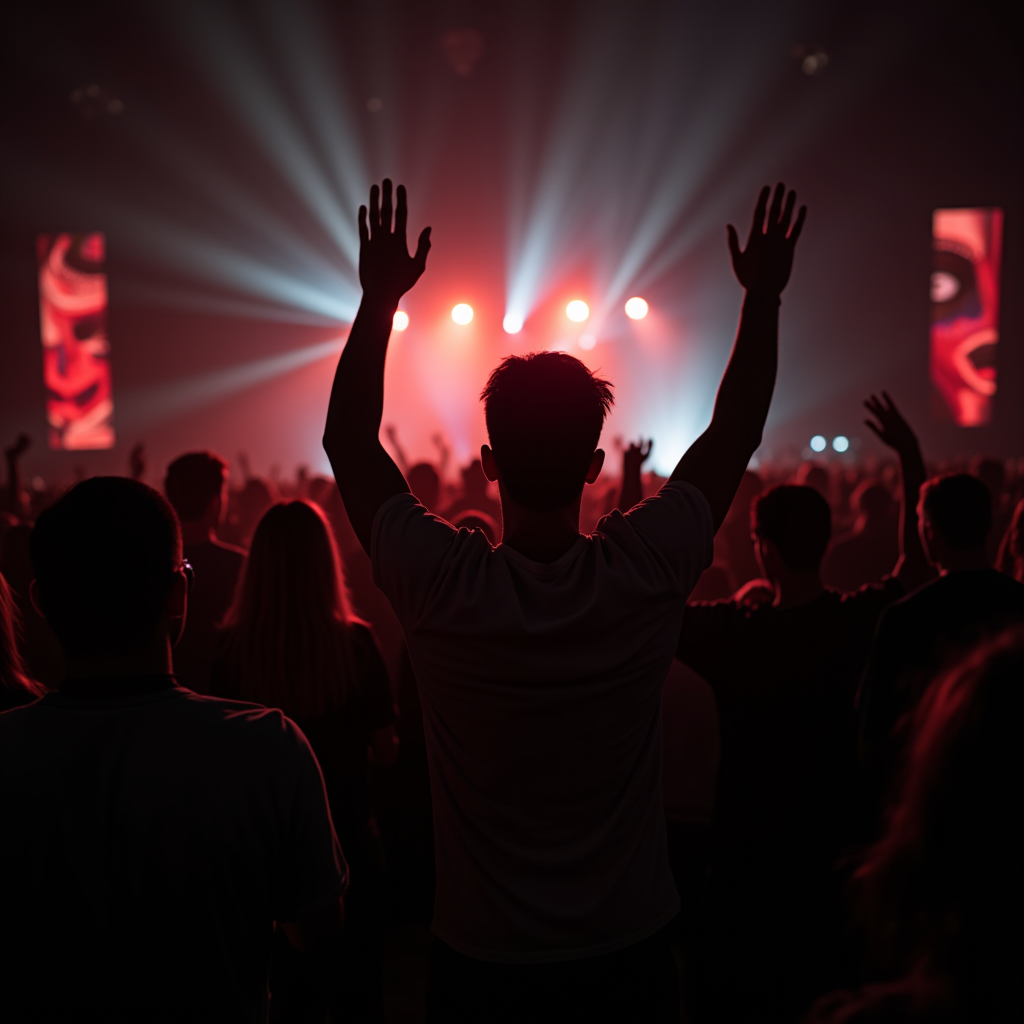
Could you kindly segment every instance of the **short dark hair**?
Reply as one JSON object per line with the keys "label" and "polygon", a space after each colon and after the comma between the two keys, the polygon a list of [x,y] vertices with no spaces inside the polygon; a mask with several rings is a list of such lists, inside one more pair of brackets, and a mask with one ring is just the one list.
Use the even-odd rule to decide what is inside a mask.
{"label": "short dark hair", "polygon": [[165,494],[182,521],[194,521],[201,518],[214,500],[219,498],[227,475],[228,463],[216,453],[207,451],[186,453],[174,460],[168,467],[164,485]]}
{"label": "short dark hair", "polygon": [[38,517],[28,543],[41,608],[66,654],[100,656],[138,650],[152,639],[182,556],[181,531],[173,508],[157,491],[140,482],[120,477],[94,477],[78,484]]}
{"label": "short dark hair", "polygon": [[992,523],[992,501],[990,491],[981,480],[970,474],[959,473],[940,476],[927,481],[922,488],[923,508],[929,520],[949,546],[956,550],[976,550],[984,548]]}
{"label": "short dark hair", "polygon": [[818,569],[829,543],[831,532],[831,510],[825,498],[813,487],[797,485],[780,485],[767,490],[754,501],[751,516],[751,530],[757,537],[774,543],[784,564],[795,572],[809,572]]}
{"label": "short dark hair", "polygon": [[507,493],[519,504],[542,512],[570,504],[580,493],[607,414],[613,403],[612,385],[591,372],[580,360],[562,352],[544,352],[508,357],[492,372],[482,393],[489,439]]}

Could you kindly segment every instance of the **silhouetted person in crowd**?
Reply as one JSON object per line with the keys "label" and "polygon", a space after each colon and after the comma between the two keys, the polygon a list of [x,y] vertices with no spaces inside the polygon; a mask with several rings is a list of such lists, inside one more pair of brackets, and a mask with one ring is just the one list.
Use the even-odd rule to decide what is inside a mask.
{"label": "silhouetted person in crowd", "polygon": [[4,577],[0,573],[0,712],[29,703],[44,695],[46,689],[28,675],[20,652],[17,640],[19,617],[14,596]]}
{"label": "silhouetted person in crowd", "polygon": [[224,652],[214,671],[217,692],[281,710],[298,724],[312,746],[323,773],[334,826],[352,871],[352,883],[346,899],[346,929],[338,963],[331,966],[331,976],[317,980],[279,936],[275,943],[275,967],[271,977],[271,992],[294,1007],[329,1001],[338,1020],[382,1018],[381,938],[384,924],[381,889],[380,851],[375,832],[368,781],[368,748],[378,764],[393,764],[397,749],[388,676],[369,628],[349,611],[337,548],[322,511],[305,501],[293,501],[272,506],[257,526],[239,590],[227,618]]}
{"label": "silhouetted person in crowd", "polygon": [[58,692],[0,715],[0,878],[0,1018],[7,1024],[22,1021],[267,1021],[267,976],[275,919],[297,944],[314,947],[332,942],[340,927],[347,868],[334,833],[319,768],[305,737],[278,711],[196,695],[175,683],[170,652],[186,621],[189,568],[183,561],[179,525],[171,506],[155,490],[126,478],[94,478],[81,483],[39,517],[32,535],[33,597],[64,648],[68,672]]}
{"label": "silhouetted person in crowd", "polygon": [[852,527],[846,534],[835,541],[827,553],[822,566],[822,578],[828,587],[842,592],[853,591],[866,584],[873,583],[890,571],[898,556],[899,532],[896,505],[887,487],[871,479],[861,482],[853,492],[851,502],[856,518]]}
{"label": "silhouetted person in crowd", "polygon": [[820,1001],[807,1024],[957,1024],[969,1022],[1008,1024],[1024,1018],[1020,973],[1024,955],[1022,890],[1024,778],[1024,630],[1019,626],[968,653],[963,661],[932,683],[917,709],[906,774],[881,839],[869,852],[858,874],[855,904],[868,932],[872,976],[879,981],[856,992],[836,993]]}
{"label": "silhouetted person in crowd", "polygon": [[995,568],[1019,582],[1024,584],[1024,497],[1017,504],[1010,522],[999,548]]}
{"label": "silhouetted person in crowd", "polygon": [[175,650],[175,673],[180,684],[199,693],[210,693],[210,671],[218,650],[218,628],[232,601],[245,560],[245,551],[218,539],[217,531],[224,522],[227,505],[228,465],[221,457],[211,452],[195,452],[180,456],[169,465],[164,483],[165,494],[178,515],[181,525],[184,556],[194,568],[195,580],[189,599],[189,626]]}
{"label": "silhouetted person in crowd", "polygon": [[983,482],[969,474],[951,474],[929,480],[922,489],[919,505],[920,535],[928,558],[940,576],[886,610],[879,622],[859,694],[862,754],[868,789],[875,798],[882,798],[897,769],[901,742],[898,726],[905,716],[912,713],[929,681],[948,658],[1009,623],[1024,620],[1024,585],[989,567],[986,545],[992,522],[990,492]]}
{"label": "silhouetted person in crowd", "polygon": [[443,512],[444,518],[451,521],[462,512],[470,510],[483,513],[496,522],[501,522],[501,506],[488,493],[489,480],[479,459],[473,459],[461,470],[462,490]]}
{"label": "silhouetted person in crowd", "polygon": [[414,257],[406,251],[406,196],[399,186],[393,227],[391,182],[359,214],[363,298],[335,376],[324,440],[353,527],[404,627],[422,699],[436,829],[437,885],[427,1009],[430,1020],[617,1019],[678,1021],[678,978],[664,929],[680,907],[667,859],[661,773],[661,689],[674,651],[687,595],[712,557],[712,541],[761,436],[774,387],[780,295],[788,280],[804,211],[793,221],[795,193],[761,191],[745,251],[731,226],[728,233],[733,268],[745,292],[739,331],[707,431],[693,443],[659,493],[625,514],[610,513],[591,537],[578,532],[583,487],[598,479],[605,453],[596,447],[612,397],[610,385],[566,353],[550,352],[506,359],[490,376],[483,397],[490,444],[481,448],[481,467],[501,496],[502,540],[493,548],[480,531],[457,530],[419,505],[380,440],[385,358],[394,310],[425,269],[430,229],[423,231]]}
{"label": "silhouetted person in crowd", "polygon": [[850,839],[856,747],[855,693],[879,613],[927,576],[928,569],[916,530],[915,497],[925,470],[917,439],[890,399],[869,398],[870,427],[901,456],[904,492],[901,553],[890,578],[845,596],[823,586],[820,569],[831,531],[831,508],[817,489],[787,484],[770,489],[755,501],[750,521],[761,574],[772,583],[774,602],[756,605],[727,601],[690,604],[683,619],[676,655],[710,684],[717,698],[721,733],[721,762],[714,828],[711,891],[714,931],[706,948],[707,963],[695,967],[694,996],[715,1019],[791,1020],[808,1007],[835,952],[836,891],[840,882],[831,865]]}

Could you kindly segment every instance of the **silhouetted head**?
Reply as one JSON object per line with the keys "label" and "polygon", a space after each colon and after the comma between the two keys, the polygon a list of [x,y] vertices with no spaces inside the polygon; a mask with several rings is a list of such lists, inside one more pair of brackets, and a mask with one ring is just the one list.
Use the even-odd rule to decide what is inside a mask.
{"label": "silhouetted head", "polygon": [[97,477],[80,482],[40,515],[30,537],[30,555],[35,577],[35,600],[67,656],[101,658],[136,652],[148,647],[161,630],[169,630],[167,604],[176,580],[182,573],[182,547],[179,523],[172,507],[159,493],[139,481],[118,477]]}
{"label": "silhouetted head", "polygon": [[225,492],[228,474],[228,463],[217,454],[207,451],[187,453],[174,460],[168,467],[163,490],[182,523],[198,522],[210,519],[215,526],[223,516]]}
{"label": "silhouetted head", "polygon": [[[877,942],[905,969],[921,964],[950,983],[960,1000],[972,995],[998,1003],[1008,995],[1019,1001],[1017,980],[1022,949],[1021,864],[1023,856],[1021,805],[1024,768],[1020,738],[1024,720],[1024,629],[1018,626],[967,654],[961,663],[934,681],[917,708],[905,776],[883,838],[873,847],[858,874],[864,897],[862,903]],[[992,1013],[972,1005],[972,1014],[942,1019],[1002,1020],[1019,1019],[1016,1014]]]}
{"label": "silhouetted head", "polygon": [[893,514],[895,502],[889,490],[883,485],[872,480],[864,480],[855,489],[851,497],[851,506],[855,513],[865,515],[869,522],[880,523],[889,519]]}
{"label": "silhouetted head", "polygon": [[411,492],[423,506],[429,510],[436,510],[440,492],[440,479],[437,469],[431,464],[427,462],[422,462],[414,465],[409,469],[407,481]]}
{"label": "silhouetted head", "polygon": [[982,481],[969,474],[957,473],[933,478],[923,485],[918,506],[920,535],[929,559],[935,564],[943,566],[949,558],[965,554],[983,554],[992,522],[992,505],[990,492]]}
{"label": "silhouetted head", "polygon": [[482,394],[490,446],[500,480],[508,496],[519,506],[542,512],[569,506],[578,498],[592,470],[604,420],[613,402],[612,384],[594,375],[580,360],[559,351],[508,357],[493,371]]}
{"label": "silhouetted head", "polygon": [[781,567],[799,573],[816,572],[827,549],[831,534],[831,511],[829,505],[819,492],[811,486],[781,485],[770,489],[755,500],[751,514],[751,528],[762,570],[769,579],[777,578]]}
{"label": "silhouetted head", "polygon": [[343,627],[351,620],[337,547],[323,510],[308,501],[298,500],[275,504],[264,514],[256,528],[234,602],[224,621],[231,631],[228,653],[243,697],[278,708],[298,717],[314,717],[344,702],[352,676]]}

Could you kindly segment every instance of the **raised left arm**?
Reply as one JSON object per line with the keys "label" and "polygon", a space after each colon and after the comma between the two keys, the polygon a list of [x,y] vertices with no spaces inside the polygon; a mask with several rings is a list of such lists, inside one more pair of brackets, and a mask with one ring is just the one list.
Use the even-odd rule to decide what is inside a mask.
{"label": "raised left arm", "polygon": [[338,365],[332,390],[323,442],[354,532],[368,554],[373,521],[379,507],[391,496],[409,490],[404,477],[379,440],[383,408],[385,359],[394,316],[400,297],[412,287],[423,273],[430,244],[430,227],[421,231],[415,255],[409,256],[406,240],[407,204],[404,186],[398,186],[392,228],[392,183],[386,178],[381,189],[371,187],[369,208],[359,207],[360,260],[359,275],[364,295]]}

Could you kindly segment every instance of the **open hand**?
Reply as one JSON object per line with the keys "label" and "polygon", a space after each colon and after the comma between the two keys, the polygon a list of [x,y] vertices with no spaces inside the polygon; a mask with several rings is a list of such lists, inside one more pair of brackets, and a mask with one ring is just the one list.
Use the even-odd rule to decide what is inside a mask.
{"label": "open hand", "polygon": [[787,196],[784,184],[779,183],[776,187],[770,210],[766,211],[771,190],[769,186],[762,188],[756,205],[746,248],[741,252],[735,227],[729,223],[727,227],[728,244],[734,272],[741,285],[748,291],[780,295],[789,280],[796,243],[802,230],[806,214],[806,206],[801,206],[794,223],[792,219],[797,194],[790,190]]}
{"label": "open hand", "polygon": [[623,454],[624,471],[630,471],[638,472],[650,454],[653,446],[653,440],[649,439],[645,441],[641,439],[638,443],[631,443],[624,449]]}
{"label": "open hand", "polygon": [[370,190],[369,212],[364,205],[359,208],[358,221],[360,244],[359,275],[364,294],[395,304],[416,282],[423,273],[430,244],[430,227],[424,228],[420,234],[415,255],[409,256],[407,244],[407,200],[404,186],[398,185],[393,229],[392,224],[392,181],[385,179],[381,190],[374,184]]}
{"label": "open hand", "polygon": [[28,435],[22,432],[18,437],[14,444],[5,448],[5,455],[10,459],[18,459],[25,453],[32,444],[32,438]]}
{"label": "open hand", "polygon": [[864,406],[875,419],[865,419],[865,423],[883,443],[899,452],[909,451],[917,447],[918,440],[913,430],[904,418],[887,392],[883,391],[880,396],[872,395],[864,402]]}

